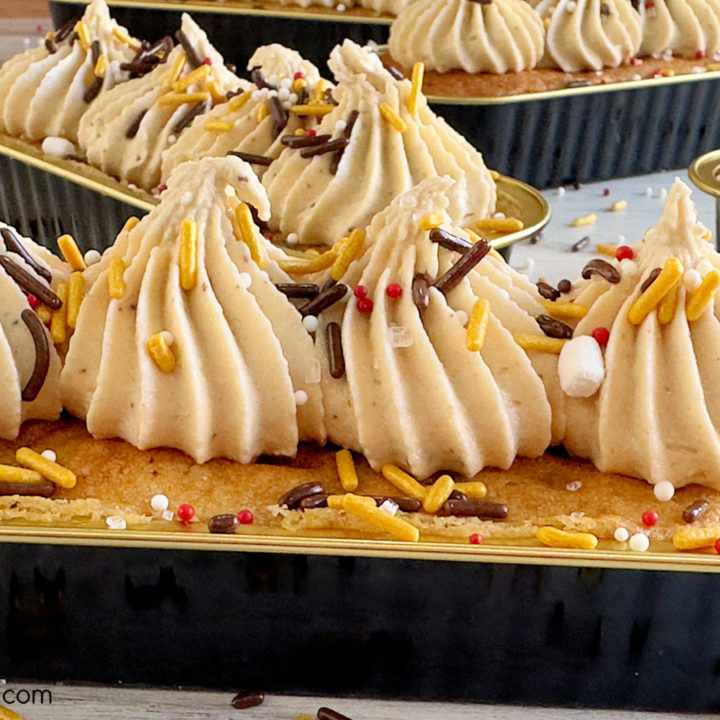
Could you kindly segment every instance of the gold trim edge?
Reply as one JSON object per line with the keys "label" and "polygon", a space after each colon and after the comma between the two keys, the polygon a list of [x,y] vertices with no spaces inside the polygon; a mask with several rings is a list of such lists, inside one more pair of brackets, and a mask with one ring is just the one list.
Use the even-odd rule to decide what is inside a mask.
{"label": "gold trim edge", "polygon": [[691,164],[688,169],[688,174],[691,181],[700,190],[716,198],[720,198],[720,180],[716,179],[714,175],[714,171],[720,164],[720,148],[704,154],[696,158]]}

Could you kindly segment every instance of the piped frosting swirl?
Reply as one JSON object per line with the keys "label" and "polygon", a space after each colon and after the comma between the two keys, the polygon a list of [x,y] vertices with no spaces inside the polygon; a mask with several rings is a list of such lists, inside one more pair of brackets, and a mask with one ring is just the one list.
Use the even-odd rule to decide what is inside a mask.
{"label": "piped frosting swirl", "polygon": [[720,50],[720,0],[654,0],[651,2],[641,3],[639,8],[642,19],[642,44],[640,50],[642,55],[660,55],[666,52],[685,57],[710,57]]}

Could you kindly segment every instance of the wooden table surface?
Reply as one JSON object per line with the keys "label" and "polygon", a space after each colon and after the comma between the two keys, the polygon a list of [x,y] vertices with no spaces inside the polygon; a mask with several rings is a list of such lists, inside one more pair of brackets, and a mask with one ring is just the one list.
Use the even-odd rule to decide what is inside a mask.
{"label": "wooden table surface", "polygon": [[41,18],[49,16],[48,4],[47,0],[0,0],[0,18]]}

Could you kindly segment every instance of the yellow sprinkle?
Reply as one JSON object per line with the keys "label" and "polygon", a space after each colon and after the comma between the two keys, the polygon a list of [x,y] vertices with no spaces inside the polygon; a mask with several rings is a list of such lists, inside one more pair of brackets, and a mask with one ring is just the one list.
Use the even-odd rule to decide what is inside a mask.
{"label": "yellow sprinkle", "polygon": [[379,105],[379,110],[382,117],[394,127],[398,131],[402,133],[406,131],[407,127],[406,123],[402,119],[387,102],[381,102]]}
{"label": "yellow sprinkle", "polygon": [[559,354],[567,340],[559,338],[554,338],[529,334],[519,334],[514,334],[514,341],[526,351],[534,351],[555,354]]}
{"label": "yellow sprinkle", "polygon": [[571,224],[574,228],[575,227],[587,226],[595,223],[597,219],[597,215],[594,213],[589,213],[589,214],[575,218]]}
{"label": "yellow sprinkle", "polygon": [[295,720],[315,720],[315,718],[308,715],[298,715]]}
{"label": "yellow sprinkle", "polygon": [[572,302],[556,302],[545,300],[542,303],[548,313],[557,318],[572,319],[578,319],[584,317],[588,312],[588,307],[580,303]]}
{"label": "yellow sprinkle", "polygon": [[56,291],[56,295],[60,298],[62,304],[60,308],[52,311],[50,323],[50,334],[55,344],[61,344],[66,340],[67,334],[66,316],[67,310],[68,285],[65,283],[60,283]]}
{"label": "yellow sprinkle", "polygon": [[146,347],[150,356],[160,370],[165,373],[170,373],[175,369],[176,363],[176,359],[172,350],[168,344],[164,333],[160,332],[153,335],[147,340]]}
{"label": "yellow sprinkle", "polygon": [[47,325],[51,322],[52,314],[52,310],[46,305],[41,303],[36,309],[36,313],[40,319],[43,324]]}
{"label": "yellow sprinkle", "polygon": [[428,490],[426,496],[423,501],[423,508],[427,513],[434,514],[442,507],[453,491],[454,487],[454,481],[450,475],[444,474],[439,477]]}
{"label": "yellow sprinkle", "polygon": [[233,112],[240,110],[247,103],[251,96],[251,92],[245,91],[239,95],[235,96],[228,101],[228,109]]}
{"label": "yellow sprinkle", "polygon": [[201,92],[185,93],[168,93],[159,97],[158,104],[162,106],[169,105],[181,105],[187,103],[193,104],[209,100],[211,95],[205,91],[199,91]]}
{"label": "yellow sprinkle", "polygon": [[197,278],[197,225],[195,221],[187,219],[182,221],[180,231],[180,247],[179,254],[180,284],[183,290],[190,290],[195,287]]}
{"label": "yellow sprinkle", "polygon": [[108,281],[108,291],[111,298],[119,300],[124,296],[126,289],[124,278],[125,266],[122,259],[118,257],[112,257],[109,262],[108,273],[107,277]]}
{"label": "yellow sprinkle", "polygon": [[660,274],[652,284],[632,303],[627,315],[627,320],[634,325],[638,325],[642,323],[649,313],[653,311],[664,296],[680,279],[684,271],[681,261],[676,257],[671,257],[666,261]]}
{"label": "yellow sprinkle", "polygon": [[487,487],[482,481],[469,481],[467,482],[455,482],[454,489],[464,493],[467,497],[474,499],[484,499],[487,493]]}
{"label": "yellow sprinkle", "polygon": [[211,71],[210,66],[204,64],[193,70],[183,77],[176,79],[172,87],[175,92],[182,92],[188,89],[190,85],[203,82],[207,78]]}
{"label": "yellow sprinkle", "polygon": [[408,101],[408,109],[411,115],[415,116],[417,113],[419,101],[422,93],[422,89],[424,74],[424,62],[416,62],[413,67],[411,80],[412,84],[410,94]]}
{"label": "yellow sprinkle", "polygon": [[672,69],[668,68],[664,70],[663,69],[662,75],[665,77],[671,77],[675,76],[675,71]]}
{"label": "yellow sprinkle", "polygon": [[76,327],[77,319],[84,294],[84,278],[81,272],[77,271],[71,274],[69,281],[66,319],[68,327],[73,329]]}
{"label": "yellow sprinkle", "polygon": [[620,211],[626,209],[627,205],[628,204],[626,200],[618,200],[611,205],[610,210],[613,211]]}
{"label": "yellow sprinkle", "polygon": [[119,41],[124,43],[128,45],[134,49],[138,49],[141,47],[141,43],[135,39],[131,37],[127,31],[123,28],[119,27],[115,27],[113,30],[113,34]]}
{"label": "yellow sprinkle", "polygon": [[301,88],[307,87],[307,81],[303,78],[299,77],[294,79],[292,86],[292,92],[298,93],[303,89]]}
{"label": "yellow sprinkle", "polygon": [[77,33],[78,37],[81,47],[84,51],[88,51],[91,46],[91,42],[89,30],[87,25],[84,21],[80,20],[75,25],[74,29]]}
{"label": "yellow sprinkle", "polygon": [[475,223],[476,229],[481,232],[490,232],[511,233],[524,229],[524,224],[520,219],[512,217],[505,218],[489,218],[480,220]]}
{"label": "yellow sprinkle", "polygon": [[706,71],[716,71],[720,70],[720,63],[709,63],[709,64],[705,66]]}
{"label": "yellow sprinkle", "polygon": [[105,54],[101,54],[98,58],[93,71],[96,77],[101,77],[105,74],[108,64],[108,59]]}
{"label": "yellow sprinkle", "polygon": [[332,248],[315,257],[306,259],[298,258],[294,258],[286,260],[282,260],[278,262],[279,267],[284,271],[290,274],[307,274],[317,272],[331,267],[334,263],[337,256],[338,252],[335,248]]}
{"label": "yellow sprinkle", "polygon": [[419,530],[405,520],[391,515],[375,506],[374,501],[372,506],[361,498],[352,494],[347,494],[343,497],[342,506],[344,510],[370,523],[376,527],[389,533],[400,540],[414,542],[419,541]]}
{"label": "yellow sprinkle", "polygon": [[712,233],[709,229],[705,229],[700,235],[701,240],[710,241],[712,237]]}
{"label": "yellow sprinkle", "polygon": [[76,485],[77,479],[74,473],[70,470],[44,457],[40,454],[27,447],[22,447],[16,450],[15,457],[16,461],[21,465],[37,472],[57,485],[64,488],[70,489]]}
{"label": "yellow sprinkle", "polygon": [[397,488],[406,494],[420,500],[424,500],[427,494],[427,488],[422,485],[413,477],[396,466],[391,464],[385,464],[381,469],[382,475]]}
{"label": "yellow sprinkle", "polygon": [[78,247],[76,242],[72,236],[66,234],[59,237],[57,241],[59,249],[65,259],[73,270],[84,270],[87,266],[83,256]]}
{"label": "yellow sprinkle", "polygon": [[299,136],[304,136],[305,134],[305,130],[302,128],[297,128],[294,133],[294,135]]}
{"label": "yellow sprinkle", "polygon": [[686,527],[682,528],[676,532],[672,539],[673,545],[679,550],[690,550],[713,546],[720,537],[720,526],[699,527]]}
{"label": "yellow sprinkle", "polygon": [[330,104],[306,105],[294,105],[290,107],[290,112],[296,115],[305,116],[321,116],[332,112],[335,106]]}
{"label": "yellow sprinkle", "polygon": [[130,216],[127,220],[121,231],[121,232],[126,233],[131,231],[139,224],[140,220],[137,216]]}
{"label": "yellow sprinkle", "polygon": [[336,495],[328,495],[327,500],[326,500],[328,508],[335,510],[342,510],[342,502],[345,495],[339,494]]}
{"label": "yellow sprinkle", "polygon": [[501,176],[499,172],[495,170],[490,170],[490,174],[492,179],[497,182],[500,178]]}
{"label": "yellow sprinkle", "polygon": [[181,52],[175,61],[165,82],[166,87],[171,88],[182,72],[185,66],[187,59],[185,53]]}
{"label": "yellow sprinkle", "polygon": [[214,105],[218,104],[223,103],[227,100],[227,95],[223,93],[220,87],[216,81],[212,79],[207,85],[209,91]]}
{"label": "yellow sprinkle", "polygon": [[677,308],[680,284],[678,283],[659,301],[657,314],[659,323],[664,326],[673,320]]}
{"label": "yellow sprinkle", "polygon": [[351,452],[345,448],[335,453],[336,465],[341,484],[345,491],[350,492],[357,490],[359,482]]}
{"label": "yellow sprinkle", "polygon": [[256,119],[259,124],[262,120],[269,116],[270,112],[269,105],[267,101],[263,101],[258,105],[256,113]]}
{"label": "yellow sprinkle", "polygon": [[420,230],[427,231],[438,228],[445,220],[444,214],[437,212],[432,212],[423,216],[419,221],[418,226]]}
{"label": "yellow sprinkle", "polygon": [[720,284],[720,273],[713,269],[706,274],[701,283],[697,288],[689,297],[686,304],[686,313],[688,321],[694,321],[700,318],[708,305],[712,300]]}
{"label": "yellow sprinkle", "polygon": [[594,549],[597,545],[598,539],[594,534],[583,532],[570,532],[558,529],[551,526],[545,526],[538,529],[536,536],[541,543],[550,547],[561,548]]}
{"label": "yellow sprinkle", "polygon": [[313,100],[317,103],[321,103],[325,94],[326,90],[330,88],[330,84],[325,78],[320,78],[317,83],[315,87],[314,95]]}
{"label": "yellow sprinkle", "polygon": [[481,350],[484,344],[487,327],[489,319],[489,301],[485,298],[479,298],[475,303],[471,312],[467,327],[466,340],[466,348],[472,352],[476,352]]}
{"label": "yellow sprinkle", "polygon": [[11,483],[19,482],[22,483],[39,483],[43,481],[43,476],[36,471],[22,467],[7,465],[0,465],[0,483],[4,482]]}
{"label": "yellow sprinkle", "polygon": [[234,124],[232,122],[220,120],[207,120],[203,126],[206,131],[227,132],[231,131],[234,127]]}
{"label": "yellow sprinkle", "polygon": [[549,29],[551,22],[551,21],[550,17],[547,17],[543,19],[543,23],[545,27],[546,30]]}
{"label": "yellow sprinkle", "polygon": [[352,262],[361,255],[364,245],[366,237],[364,230],[358,229],[353,229],[350,234],[348,239],[342,245],[335,260],[334,260],[331,271],[331,277],[335,280],[340,280],[345,273]]}
{"label": "yellow sprinkle", "polygon": [[[478,242],[482,239],[473,229],[469,227],[465,227],[464,230],[469,236],[470,241],[474,244]],[[495,249],[491,249],[490,254],[494,253],[496,255],[501,258],[503,258],[499,254]]]}
{"label": "yellow sprinkle", "polygon": [[258,240],[254,221],[249,206],[243,202],[236,207],[234,229],[237,239],[243,241],[248,247],[253,260],[261,269],[265,263],[265,254],[261,244]]}
{"label": "yellow sprinkle", "polygon": [[615,258],[616,256],[617,247],[609,244],[603,243],[597,244],[595,249],[598,254],[604,255],[610,257]]}

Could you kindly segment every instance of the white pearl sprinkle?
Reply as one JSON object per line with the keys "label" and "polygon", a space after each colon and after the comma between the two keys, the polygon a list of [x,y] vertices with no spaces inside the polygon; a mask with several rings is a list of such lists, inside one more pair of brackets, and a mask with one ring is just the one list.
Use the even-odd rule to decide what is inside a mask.
{"label": "white pearl sprinkle", "polygon": [[574,492],[578,490],[582,487],[582,482],[578,480],[577,480],[566,484],[566,490],[573,492]]}
{"label": "white pearl sprinkle", "polygon": [[95,264],[101,260],[101,254],[98,250],[92,249],[86,252],[84,256],[85,263],[89,266]]}
{"label": "white pearl sprinkle", "polygon": [[151,499],[150,504],[152,509],[156,512],[162,512],[168,509],[169,504],[169,500],[167,496],[163,494],[155,494]]}
{"label": "white pearl sprinkle", "polygon": [[290,89],[292,85],[292,79],[288,77],[284,77],[280,82],[280,87],[286,89]]}
{"label": "white pearl sprinkle", "polygon": [[653,189],[649,186],[645,188],[644,195],[647,197],[652,197],[653,193]]}
{"label": "white pearl sprinkle", "polygon": [[565,195],[566,191],[564,186],[559,186],[557,189],[557,195],[558,197],[562,197]]}
{"label": "white pearl sprinkle", "polygon": [[248,272],[242,272],[238,274],[238,279],[242,287],[246,289],[250,288],[252,284],[252,277]]}
{"label": "white pearl sprinkle", "polygon": [[622,527],[617,527],[614,533],[614,539],[619,542],[626,542],[629,538],[629,532],[626,528]]}
{"label": "white pearl sprinkle", "polygon": [[77,155],[78,151],[74,144],[65,138],[51,136],[45,138],[42,143],[41,149],[45,154],[54,156]]}
{"label": "white pearl sprinkle", "polygon": [[668,192],[666,188],[662,188],[660,191],[659,195],[660,199],[665,199],[667,196]]}
{"label": "white pearl sprinkle", "polygon": [[297,104],[298,100],[298,94],[296,93],[291,93],[289,97],[289,102],[293,105]]}
{"label": "white pearl sprinkle", "polygon": [[298,244],[299,240],[299,238],[298,234],[293,232],[293,233],[288,234],[286,238],[286,243],[289,245],[294,245]]}
{"label": "white pearl sprinkle", "polygon": [[629,537],[629,544],[632,551],[638,552],[642,552],[646,551],[649,547],[649,538],[643,533],[636,533]]}
{"label": "white pearl sprinkle", "polygon": [[308,397],[307,393],[303,390],[297,390],[294,394],[296,405],[300,406],[305,405],[308,401]]}
{"label": "white pearl sprinkle", "polygon": [[286,100],[289,98],[290,92],[289,88],[285,87],[282,87],[278,90],[277,95],[280,100]]}
{"label": "white pearl sprinkle", "polygon": [[635,262],[629,258],[625,258],[619,262],[619,268],[621,273],[624,277],[633,275],[637,270],[637,266]]}
{"label": "white pearl sprinkle", "polygon": [[171,346],[174,342],[174,337],[170,331],[165,330],[161,332],[161,335],[164,340],[168,346]]}
{"label": "white pearl sprinkle", "polygon": [[175,135],[169,135],[167,141],[169,145],[172,145],[176,143],[177,141],[177,136]]}
{"label": "white pearl sprinkle", "polygon": [[319,325],[319,321],[317,317],[312,315],[306,315],[302,321],[303,325],[307,332],[312,333],[316,331]]}
{"label": "white pearl sprinkle", "polygon": [[346,8],[346,6],[342,3],[341,3],[336,6],[336,10],[339,12],[345,12]]}
{"label": "white pearl sprinkle", "polygon": [[500,211],[496,211],[493,215],[494,218],[502,219],[506,218],[506,214],[504,212]]}
{"label": "white pearl sprinkle", "polygon": [[468,322],[469,319],[467,311],[462,310],[455,311],[455,315],[461,325],[465,326]]}
{"label": "white pearl sprinkle", "polygon": [[106,518],[106,523],[109,528],[115,530],[125,530],[127,526],[126,521],[122,517],[116,516],[110,516]]}
{"label": "white pearl sprinkle", "polygon": [[347,122],[344,120],[338,120],[335,124],[335,132],[337,133],[341,133],[345,130],[347,126]]}
{"label": "white pearl sprinkle", "polygon": [[161,515],[161,519],[168,521],[172,521],[174,517],[174,515],[173,511],[168,510],[164,510]]}
{"label": "white pearl sprinkle", "polygon": [[654,485],[653,491],[655,496],[659,501],[664,502],[671,500],[675,492],[675,488],[670,481],[664,480]]}
{"label": "white pearl sprinkle", "polygon": [[51,449],[45,449],[41,454],[42,457],[52,462],[56,462],[57,458],[56,453]]}
{"label": "white pearl sprinkle", "polygon": [[261,90],[257,89],[253,91],[251,95],[251,99],[255,101],[259,100],[262,96]]}
{"label": "white pearl sprinkle", "polygon": [[685,271],[683,278],[683,282],[686,288],[689,292],[693,292],[701,284],[702,280],[699,272],[694,268],[690,268]]}
{"label": "white pearl sprinkle", "polygon": [[617,239],[618,245],[625,245],[626,243],[626,238],[623,234],[619,234]]}

